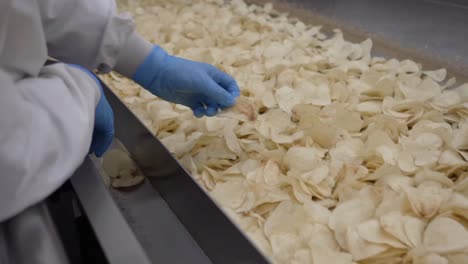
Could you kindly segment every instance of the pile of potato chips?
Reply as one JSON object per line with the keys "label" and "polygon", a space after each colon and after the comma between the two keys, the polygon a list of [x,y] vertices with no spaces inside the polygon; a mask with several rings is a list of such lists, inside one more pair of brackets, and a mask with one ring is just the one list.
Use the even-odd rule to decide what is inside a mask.
{"label": "pile of potato chips", "polygon": [[235,77],[243,93],[237,106],[212,118],[195,118],[190,109],[160,100],[129,80],[113,73],[103,77],[122,100],[161,141],[235,222],[274,263],[468,263],[468,84],[459,85],[454,78],[447,79],[445,69],[427,71],[414,61],[379,58],[371,56],[372,41],[368,39],[360,43],[348,43],[339,29],[326,37],[319,26],[307,25],[274,10],[270,4],[260,7],[235,0],[225,4],[220,1],[197,0],[141,1],[120,1],[122,10],[131,12],[135,17],[139,32],[174,55],[212,64]]}

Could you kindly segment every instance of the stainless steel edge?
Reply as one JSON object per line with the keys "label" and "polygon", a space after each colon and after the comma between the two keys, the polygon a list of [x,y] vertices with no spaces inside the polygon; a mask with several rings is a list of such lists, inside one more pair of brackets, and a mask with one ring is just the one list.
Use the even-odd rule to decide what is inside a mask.
{"label": "stainless steel edge", "polygon": [[119,209],[114,202],[102,180],[91,159],[88,156],[71,178],[71,183],[86,214],[108,261],[112,264],[126,264],[130,263],[147,264],[151,263]]}
{"label": "stainless steel edge", "polygon": [[106,96],[114,111],[116,119],[115,126],[116,136],[127,149],[140,167],[151,184],[167,203],[176,216],[204,252],[213,263],[233,264],[250,263],[254,264],[269,263],[253,244],[225,215],[195,181],[181,166],[157,138],[153,136],[119,99],[109,89],[105,88]]}
{"label": "stainless steel edge", "polygon": [[190,234],[171,210],[167,204],[148,181],[144,181],[143,184],[125,191],[111,189],[110,192],[117,204],[146,253],[152,263],[169,263],[173,264],[196,263],[201,263],[208,264],[212,263]]}

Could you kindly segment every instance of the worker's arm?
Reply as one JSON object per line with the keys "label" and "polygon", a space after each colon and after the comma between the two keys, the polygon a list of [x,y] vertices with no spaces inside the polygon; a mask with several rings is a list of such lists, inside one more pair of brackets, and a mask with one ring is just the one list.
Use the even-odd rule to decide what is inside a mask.
{"label": "worker's arm", "polygon": [[93,132],[95,110],[100,98],[99,88],[93,79],[80,69],[60,64],[44,67],[36,77],[14,80],[12,75],[0,68],[0,209],[0,221],[12,216],[49,195],[71,176],[73,172],[81,163],[89,150]]}
{"label": "worker's arm", "polygon": [[134,30],[134,23],[129,15],[117,14],[115,0],[37,0],[39,5],[49,56],[64,62],[78,64],[91,70],[97,69],[106,72],[115,67],[118,58],[121,62],[118,71],[130,78],[138,66],[151,51],[152,45],[137,34]]}
{"label": "worker's arm", "polygon": [[239,94],[239,89],[233,78],[210,65],[183,59],[168,54],[159,47],[151,44],[136,33],[131,18],[116,14],[115,0],[43,0],[40,6],[49,55],[64,62],[79,64],[89,69],[98,69],[105,72],[112,69],[132,79],[156,95],[168,101],[185,105],[191,108],[197,116],[214,116],[220,108],[228,107],[234,104],[236,98]]}

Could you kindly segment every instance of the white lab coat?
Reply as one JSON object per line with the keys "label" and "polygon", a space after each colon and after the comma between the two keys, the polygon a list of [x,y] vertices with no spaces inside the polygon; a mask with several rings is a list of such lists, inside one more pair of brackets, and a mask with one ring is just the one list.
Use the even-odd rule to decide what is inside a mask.
{"label": "white lab coat", "polygon": [[133,22],[129,16],[116,14],[114,0],[0,0],[0,222],[14,215],[45,198],[67,180],[84,159],[89,149],[93,129],[95,108],[100,95],[97,85],[88,75],[77,69],[61,64],[44,67],[44,63],[49,56],[64,62],[78,64],[90,69],[98,69],[107,71],[113,68],[128,76],[132,74],[138,65],[150,51],[151,44],[141,39],[134,31]]}

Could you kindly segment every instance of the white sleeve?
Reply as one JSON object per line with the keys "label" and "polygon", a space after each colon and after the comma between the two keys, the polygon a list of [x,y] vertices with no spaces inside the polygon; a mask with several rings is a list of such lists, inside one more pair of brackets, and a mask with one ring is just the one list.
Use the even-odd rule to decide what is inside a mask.
{"label": "white sleeve", "polygon": [[122,56],[123,63],[119,63],[122,74],[129,76],[150,52],[152,45],[134,32],[134,22],[128,14],[117,14],[115,0],[38,0],[39,4],[49,56],[64,62],[78,64],[92,70],[97,69],[103,72],[109,71],[116,66],[118,58]]}
{"label": "white sleeve", "polygon": [[77,69],[61,64],[43,67],[38,76],[16,80],[8,73],[0,68],[0,213],[0,222],[14,215],[45,198],[66,181],[81,163],[88,152],[92,136],[95,107],[99,99],[100,93],[96,83],[85,73]]}

